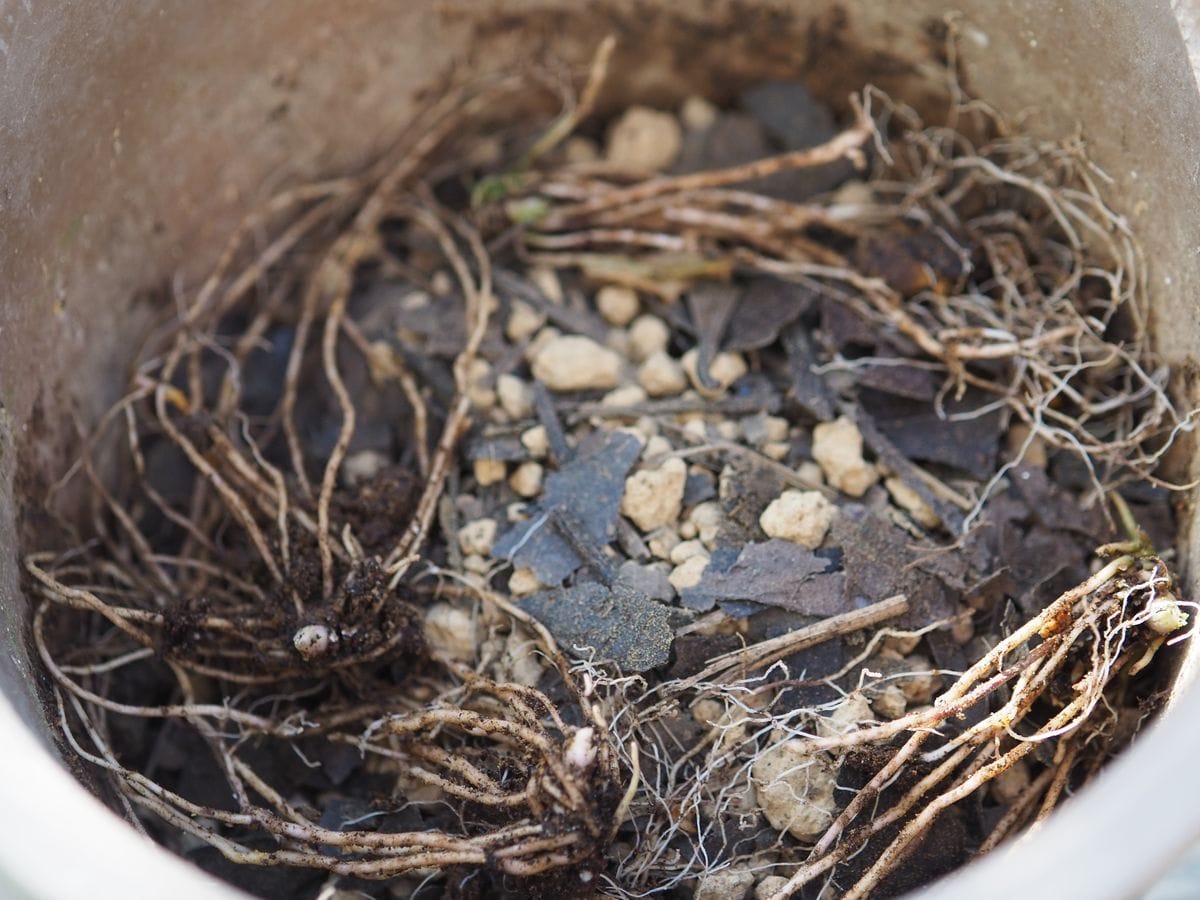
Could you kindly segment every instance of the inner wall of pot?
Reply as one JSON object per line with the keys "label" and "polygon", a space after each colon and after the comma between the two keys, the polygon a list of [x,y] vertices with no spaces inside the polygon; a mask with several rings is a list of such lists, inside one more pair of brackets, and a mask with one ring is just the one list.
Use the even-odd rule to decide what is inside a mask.
{"label": "inner wall of pot", "polygon": [[[415,105],[449,81],[535,59],[584,66],[602,34],[616,33],[619,48],[603,103],[612,109],[633,101],[672,108],[692,92],[722,100],[757,80],[799,77],[837,111],[850,92],[871,81],[936,119],[949,89],[934,63],[945,54],[943,2],[842,2],[548,2],[536,0],[415,2],[283,0],[257,5],[109,2],[79,5],[63,1],[20,6],[1,27],[0,154],[8,161],[0,175],[0,519],[0,623],[8,651],[0,656],[0,687],[28,723],[46,733],[26,633],[27,605],[20,592],[18,547],[33,547],[44,530],[43,499],[78,449],[76,421],[86,426],[115,400],[127,379],[130,358],[177,284],[192,288],[241,214],[272,193],[298,181],[353,171],[390,145]],[[1010,114],[1036,109],[1026,128],[1053,137],[1081,130],[1092,156],[1112,179],[1111,196],[1143,240],[1159,350],[1177,369],[1176,387],[1191,405],[1200,401],[1192,358],[1200,344],[1200,323],[1189,305],[1200,292],[1200,261],[1187,239],[1200,231],[1196,207],[1200,160],[1192,140],[1200,106],[1188,58],[1169,2],[1064,0],[1050,7],[1036,0],[966,0],[955,5],[965,87]],[[1188,557],[1196,531],[1188,527],[1182,549]]]}

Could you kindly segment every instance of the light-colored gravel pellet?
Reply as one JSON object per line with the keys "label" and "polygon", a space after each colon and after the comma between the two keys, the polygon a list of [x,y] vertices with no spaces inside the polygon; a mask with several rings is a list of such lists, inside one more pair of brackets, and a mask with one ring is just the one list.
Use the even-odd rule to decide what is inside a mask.
{"label": "light-colored gravel pellet", "polygon": [[460,528],[457,534],[458,545],[464,554],[476,554],[485,556],[490,554],[498,529],[497,521],[492,518],[481,518],[473,521]]}
{"label": "light-colored gravel pellet", "polygon": [[847,417],[843,416],[832,422],[819,424],[814,428],[812,452],[813,458],[821,467],[830,485],[851,497],[861,497],[878,478],[877,467],[866,462],[863,456],[863,439],[858,427]]}
{"label": "light-colored gravel pellet", "polygon": [[508,481],[509,485],[517,495],[526,498],[533,498],[541,492],[543,482],[544,472],[543,466],[536,462],[529,461],[521,464],[514,470]]}
{"label": "light-colored gravel pellet", "polygon": [[668,577],[671,584],[678,592],[695,586],[700,583],[704,571],[708,564],[709,560],[707,556],[693,556],[675,567]]}
{"label": "light-colored gravel pellet", "polygon": [[815,549],[821,545],[836,515],[836,507],[818,491],[787,490],[770,503],[760,517],[760,526],[769,537],[790,541],[809,549]]}
{"label": "light-colored gravel pellet", "polygon": [[748,868],[730,867],[706,874],[700,878],[693,896],[695,900],[736,900],[745,896],[755,881],[755,873]]}
{"label": "light-colored gravel pellet", "polygon": [[532,370],[535,377],[550,389],[556,391],[572,391],[614,388],[618,383],[622,364],[620,355],[588,338],[580,335],[563,335],[552,339],[542,346],[532,361]]}
{"label": "light-colored gravel pellet", "polygon": [[565,300],[561,282],[556,271],[552,268],[545,266],[535,266],[528,273],[529,278],[540,290],[545,297],[556,304],[560,304]]}
{"label": "light-colored gravel pellet", "polygon": [[907,700],[902,689],[898,685],[890,684],[881,690],[872,702],[871,706],[875,713],[883,719],[890,720],[899,718],[904,715],[907,708]]}
{"label": "light-colored gravel pellet", "polygon": [[515,596],[521,596],[531,594],[540,590],[542,586],[532,568],[522,567],[514,569],[508,580],[508,591]]}
{"label": "light-colored gravel pellet", "polygon": [[686,478],[686,464],[679,458],[670,458],[656,468],[639,470],[626,479],[624,492],[621,503],[621,513],[629,518],[644,533],[676,521],[680,513]]}
{"label": "light-colored gravel pellet", "polygon": [[502,409],[513,421],[531,417],[534,412],[532,387],[524,380],[519,377],[508,373],[498,375],[496,382],[496,395]]}
{"label": "light-colored gravel pellet", "polygon": [[636,293],[632,288],[618,285],[605,285],[596,292],[596,303],[599,313],[609,324],[620,327],[628,325],[638,314],[640,310],[640,302]]}
{"label": "light-colored gravel pellet", "polygon": [[523,301],[516,300],[511,304],[509,316],[505,328],[506,338],[515,343],[519,343],[533,336],[545,323],[545,315]]}
{"label": "light-colored gravel pellet", "polygon": [[687,521],[695,527],[697,538],[706,546],[710,548],[714,545],[717,538],[724,519],[724,515],[721,505],[714,501],[706,501],[695,506],[688,515]]}
{"label": "light-colored gravel pellet", "polygon": [[492,368],[488,362],[480,358],[472,359],[467,371],[467,396],[472,406],[478,411],[486,412],[494,408],[497,402],[497,395],[493,385]]}
{"label": "light-colored gravel pellet", "polygon": [[656,316],[643,314],[633,320],[628,329],[630,358],[636,363],[641,363],[656,353],[666,351],[670,338],[670,331],[666,323]]}
{"label": "light-colored gravel pellet", "polygon": [[612,390],[601,398],[601,405],[612,407],[625,407],[636,406],[643,403],[647,400],[647,393],[643,388],[637,385],[626,385]]}
{"label": "light-colored gravel pellet", "polygon": [[679,154],[682,143],[681,127],[675,117],[668,113],[642,106],[632,106],[625,111],[609,130],[605,154],[606,161],[611,165],[630,172],[647,173],[659,172],[672,164]]}
{"label": "light-colored gravel pellet", "polygon": [[701,541],[692,538],[692,540],[682,541],[671,551],[670,560],[674,565],[679,565],[691,558],[699,556],[709,559],[709,553],[707,549]]}
{"label": "light-colored gravel pellet", "polygon": [[529,454],[536,459],[544,458],[548,452],[548,436],[545,427],[540,424],[523,431],[520,438],[522,445]]}
{"label": "light-colored gravel pellet", "polygon": [[669,527],[661,527],[647,535],[646,544],[650,552],[655,558],[669,561],[671,551],[679,544],[681,539],[676,529]]}
{"label": "light-colored gravel pellet", "polygon": [[467,611],[447,603],[436,603],[429,607],[424,615],[423,630],[425,639],[431,651],[443,653],[454,659],[465,662],[474,660],[480,639],[477,620]]}
{"label": "light-colored gravel pellet", "polygon": [[777,875],[768,875],[760,880],[756,885],[753,896],[755,900],[769,900],[781,891],[788,882],[788,878]]}
{"label": "light-colored gravel pellet", "polygon": [[808,752],[803,741],[786,740],[778,743],[755,761],[752,770],[757,802],[771,826],[780,831],[786,831],[799,840],[810,841],[820,837],[832,822],[837,809],[834,793],[836,786],[836,769],[826,754]]}
{"label": "light-colored gravel pellet", "polygon": [[490,459],[478,459],[473,462],[473,474],[479,485],[485,487],[503,481],[507,474],[507,468],[504,460]]}
{"label": "light-colored gravel pellet", "polygon": [[642,363],[637,372],[638,382],[649,396],[658,398],[678,395],[687,388],[688,380],[681,363],[668,355],[665,351],[657,351]]}
{"label": "light-colored gravel pellet", "polygon": [[707,129],[715,123],[719,114],[718,108],[709,100],[698,95],[691,95],[685,99],[680,109],[680,120],[686,129],[692,131],[701,131]]}

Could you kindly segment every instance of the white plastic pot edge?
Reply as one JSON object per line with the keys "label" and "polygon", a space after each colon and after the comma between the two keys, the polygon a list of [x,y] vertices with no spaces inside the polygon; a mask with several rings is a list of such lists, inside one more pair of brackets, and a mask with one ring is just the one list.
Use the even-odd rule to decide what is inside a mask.
{"label": "white plastic pot edge", "polygon": [[86,897],[95,900],[130,900],[170,897],[174,900],[234,900],[245,896],[157,846],[129,827],[79,784],[33,735],[7,699],[0,694],[0,761],[4,762],[3,806],[0,810],[0,897],[36,900],[69,900]]}

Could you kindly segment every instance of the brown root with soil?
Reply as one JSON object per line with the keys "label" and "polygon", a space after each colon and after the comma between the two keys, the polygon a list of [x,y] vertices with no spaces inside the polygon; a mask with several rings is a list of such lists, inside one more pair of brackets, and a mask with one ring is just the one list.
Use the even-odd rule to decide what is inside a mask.
{"label": "brown root with soil", "polygon": [[[1158,462],[1193,419],[1176,411],[1148,346],[1141,258],[1126,223],[1102,201],[1103,174],[1088,162],[1081,143],[1047,144],[1015,135],[995,112],[957,96],[946,125],[926,128],[909,110],[869,87],[853,99],[854,121],[824,144],[722,169],[649,177],[561,160],[558,146],[592,114],[613,46],[603,43],[577,100],[508,168],[469,183],[496,102],[547,91],[532,75],[451,92],[419,114],[395,153],[368,174],[288,190],[244,222],[206,279],[142,354],[125,396],[103,419],[69,477],[85,479],[93,516],[75,548],[27,555],[36,647],[49,673],[65,742],[106,777],[114,800],[140,828],[145,812],[239,864],[311,868],[344,878],[381,879],[482,871],[519,878],[566,872],[573,890],[632,896],[687,887],[735,869],[782,875],[775,897],[834,883],[859,898],[886,884],[939,816],[1033,754],[1044,766],[978,843],[980,851],[1040,820],[1130,737],[1131,682],[1188,623],[1174,580],[1116,490],[1133,481],[1161,482]],[[841,715],[886,679],[864,666],[883,640],[950,630],[948,618],[911,632],[881,627],[910,610],[909,598],[894,595],[707,659],[690,675],[627,674],[562,642],[482,573],[463,570],[438,519],[448,490],[466,476],[459,445],[475,419],[473,373],[499,304],[499,265],[566,269],[598,283],[631,286],[671,304],[697,282],[764,274],[840,303],[886,338],[888,355],[831,357],[827,373],[903,363],[938,378],[937,409],[972,390],[987,399],[969,415],[999,412],[1028,426],[1024,444],[970,495],[895,455],[887,463],[933,512],[939,552],[970,539],[992,497],[1036,442],[1075,454],[1087,469],[1092,504],[1115,509],[1129,540],[1098,549],[1106,564],[1008,630],[931,702],[889,720]],[[355,296],[383,273],[409,278],[463,309],[455,353],[444,367],[414,357],[353,311]],[[433,600],[465,602],[494,635],[529,638],[550,674],[535,686],[501,678],[482,652],[457,657],[427,643],[422,623]],[[756,798],[797,771],[832,788],[854,767],[863,781],[800,840],[782,826],[765,846],[722,831],[739,816],[757,821]],[[305,760],[314,743],[355,753],[372,797],[362,817],[331,820],[283,780],[266,747]],[[130,733],[154,741],[167,732],[122,725],[127,719],[176,724],[206,746],[229,798],[207,803],[160,782]],[[745,189],[744,182],[846,160],[868,175],[871,199],[788,201]],[[862,651],[834,673],[806,681],[784,662],[799,650],[863,631]],[[345,467],[359,434],[382,417],[394,430],[389,463],[350,478]],[[577,417],[676,413],[670,406],[606,407],[582,401]],[[793,691],[813,682],[834,688],[837,701],[797,704]],[[698,441],[675,456],[748,453],[728,442]],[[692,744],[671,732],[682,715],[704,725]],[[385,828],[346,825],[392,814]]]}

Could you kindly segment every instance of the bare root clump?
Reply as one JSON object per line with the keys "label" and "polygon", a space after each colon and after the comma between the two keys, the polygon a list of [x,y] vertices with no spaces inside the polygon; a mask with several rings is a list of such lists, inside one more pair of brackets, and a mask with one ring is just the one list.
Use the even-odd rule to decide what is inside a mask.
{"label": "bare root clump", "polygon": [[[729,869],[784,876],[777,898],[819,881],[864,897],[893,875],[939,816],[1034,755],[1041,763],[978,850],[1039,821],[1126,742],[1137,726],[1129,683],[1188,622],[1171,573],[1114,490],[1135,479],[1159,482],[1159,461],[1193,418],[1175,409],[1147,340],[1143,262],[1127,224],[1101,198],[1105,180],[1077,142],[1048,144],[1019,136],[982,104],[957,102],[944,126],[931,127],[873,88],[854,96],[851,124],[827,143],[731,168],[648,178],[562,159],[555,148],[592,113],[613,47],[604,42],[577,100],[504,171],[474,181],[497,104],[548,93],[537,76],[513,77],[450,93],[420,114],[393,153],[367,174],[293,188],[243,222],[203,284],[177,293],[177,314],[149,339],[122,397],[93,432],[67,481],[81,482],[91,516],[72,549],[27,555],[35,643],[49,674],[64,741],[97,770],[131,822],[162,837],[162,827],[236,863],[318,869],[346,879],[433,878],[453,870],[503,879],[567,873],[574,887],[630,897],[685,888]],[[910,673],[947,686],[887,719],[868,704],[896,678],[868,668],[880,641],[948,630],[971,612],[908,633],[883,627],[912,607],[897,594],[709,659],[686,679],[654,670],[631,676],[556,637],[497,587],[498,569],[468,570],[445,522],[447,493],[468,476],[458,445],[480,413],[472,400],[478,361],[502,297],[500,267],[539,265],[650,293],[668,305],[696,281],[766,273],[844,305],[886,338],[887,355],[828,359],[824,372],[897,364],[938,374],[937,409],[970,391],[985,399],[968,413],[1025,422],[1028,437],[1013,458],[969,496],[911,465],[943,539],[966,541],[1008,472],[1036,442],[1076,454],[1090,474],[1092,502],[1115,510],[1130,540],[1098,549],[1105,563],[1085,582],[1041,603],[963,670]],[[461,306],[454,351],[443,361],[417,354],[355,303],[380,272],[412,279],[437,303]],[[872,199],[785,201],[746,189],[745,182],[848,159],[865,175]],[[361,806],[316,808],[288,779],[282,760],[345,760]],[[197,797],[149,745],[181,736],[206,748],[226,798]],[[832,675],[810,680],[784,662],[797,651],[862,631],[861,653]],[[427,639],[430,604],[450,600],[479,643],[458,654]],[[390,462],[359,471],[346,464],[379,421],[391,428]],[[518,678],[497,663],[498,650],[521,638],[536,649],[539,677]],[[551,427],[549,457],[568,448],[545,390],[536,415]],[[611,561],[577,535],[571,549],[602,575]],[[818,684],[836,691],[837,701],[798,703],[795,692]],[[582,400],[576,421],[630,412]],[[781,791],[792,791],[799,819],[770,811]],[[637,407],[635,415],[703,412],[705,399],[696,407]],[[734,452],[729,443],[707,442],[676,455]]]}
{"label": "bare root clump", "polygon": [[[929,705],[888,721],[872,713],[866,699],[884,683],[865,663],[882,638],[919,635],[882,629],[853,661],[819,682],[835,687],[842,698],[820,706],[798,706],[788,695],[800,685],[777,660],[782,654],[752,646],[691,679],[649,685],[642,679],[612,678],[580,664],[607,700],[615,747],[633,749],[624,762],[638,773],[638,788],[629,810],[636,833],[610,882],[622,897],[701,878],[734,866],[763,875],[782,872],[791,877],[772,895],[782,899],[814,882],[845,897],[867,897],[901,866],[944,811],[969,798],[1034,753],[1043,754],[1044,770],[1026,783],[978,848],[984,853],[1010,835],[1044,820],[1067,792],[1084,783],[1131,735],[1142,718],[1124,707],[1119,695],[1189,617],[1166,565],[1139,539],[1101,549],[1110,559],[1091,579],[1061,595],[954,679]],[[729,830],[741,815],[748,818],[782,791],[790,808],[777,841],[768,847]],[[809,635],[794,631],[780,650],[787,653],[839,630],[836,624],[822,623]],[[681,718],[699,718],[704,736],[690,747],[670,739]],[[861,786],[839,783],[849,770],[866,773]],[[728,849],[725,855],[712,855],[713,843]],[[798,868],[788,869],[787,859],[803,858]]]}
{"label": "bare root clump", "polygon": [[[372,880],[456,865],[524,877],[595,860],[610,837],[621,789],[607,730],[563,664],[556,701],[532,687],[498,682],[427,648],[421,629],[422,598],[406,576],[423,550],[468,412],[467,374],[494,304],[489,260],[476,227],[415,186],[432,155],[473,136],[480,111],[515,85],[503,82],[453,95],[421,114],[391,158],[365,176],[299,187],[278,197],[241,224],[212,273],[192,295],[179,297],[179,315],[154,337],[119,403],[106,415],[70,476],[86,478],[93,506],[92,535],[72,551],[33,553],[25,560],[35,598],[34,639],[52,681],[64,737],[78,754],[104,771],[120,804],[152,813],[238,863],[309,867]],[[444,378],[448,391],[432,394],[386,340],[373,340],[347,311],[363,273],[403,264],[391,256],[380,233],[405,228],[457,279],[445,301],[463,303],[466,334]],[[426,828],[382,831],[323,826],[320,811],[296,803],[291,786],[257,770],[266,748],[332,747],[358,755],[374,774],[426,789],[447,811]],[[233,799],[232,808],[195,801],[121,759],[136,752],[111,727],[113,717],[176,721],[206,743]],[[400,461],[349,480],[343,466],[364,413],[363,389],[374,399],[391,390]],[[563,657],[544,631],[540,650],[553,665]]]}

